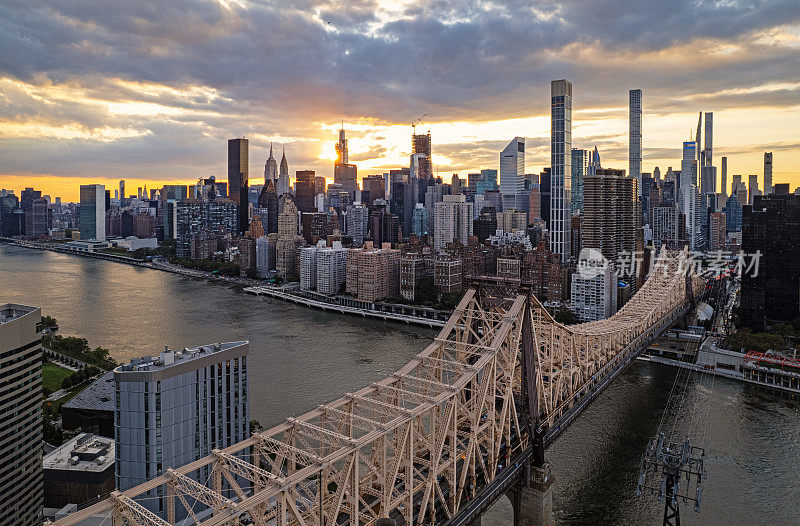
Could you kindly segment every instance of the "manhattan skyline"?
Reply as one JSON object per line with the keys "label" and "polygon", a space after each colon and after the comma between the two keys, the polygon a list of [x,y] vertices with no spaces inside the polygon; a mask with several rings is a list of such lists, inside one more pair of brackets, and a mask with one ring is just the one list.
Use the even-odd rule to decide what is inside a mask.
{"label": "manhattan skyline", "polygon": [[361,177],[409,163],[411,122],[427,113],[417,132],[432,131],[434,171],[448,181],[451,174],[498,167],[499,150],[515,136],[526,137],[526,172],[537,173],[549,164],[549,80],[567,77],[575,86],[573,148],[599,148],[606,166],[628,169],[628,89],[643,89],[643,172],[680,166],[682,142],[689,139],[698,111],[715,112],[714,156],[727,156],[729,174],[763,174],[763,152],[774,152],[773,181],[800,185],[800,145],[797,141],[800,83],[796,59],[800,45],[800,6],[793,2],[766,2],[757,9],[735,4],[687,6],[680,2],[625,6],[596,2],[529,7],[488,4],[481,7],[353,2],[343,6],[186,1],[175,4],[102,5],[91,10],[57,2],[38,9],[12,2],[0,7],[3,47],[18,51],[0,62],[0,177],[3,187],[17,191],[30,185],[68,201],[77,201],[78,184],[128,182],[129,188],[191,182],[211,174],[226,180],[225,140],[236,137],[250,138],[250,174],[262,172],[271,141],[279,153],[285,145],[291,173],[307,168],[331,179],[338,129],[344,121],[351,157]]}

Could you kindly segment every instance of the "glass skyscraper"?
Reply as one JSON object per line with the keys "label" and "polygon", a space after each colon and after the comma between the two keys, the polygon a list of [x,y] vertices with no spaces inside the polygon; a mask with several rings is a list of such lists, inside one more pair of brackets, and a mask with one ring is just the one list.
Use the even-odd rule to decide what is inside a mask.
{"label": "glass skyscraper", "polygon": [[80,185],[80,206],[79,211],[80,227],[79,225],[80,236],[82,240],[96,240],[105,241],[106,237],[105,226],[106,226],[105,217],[106,208],[105,195],[105,185]]}
{"label": "glass skyscraper", "polygon": [[523,194],[524,190],[525,158],[525,140],[521,137],[515,137],[502,151],[500,155],[500,191],[503,203],[503,208],[508,209],[517,208],[517,196]]}
{"label": "glass skyscraper", "polygon": [[572,108],[572,83],[564,79],[551,82],[551,199],[550,215],[551,249],[554,253],[559,254],[564,262],[569,261],[571,254],[571,245],[570,241],[571,227],[571,152],[572,142],[571,138]]}
{"label": "glass skyscraper", "polygon": [[629,90],[629,176],[637,180],[639,195],[641,198],[642,186],[641,176],[642,160],[642,89]]}

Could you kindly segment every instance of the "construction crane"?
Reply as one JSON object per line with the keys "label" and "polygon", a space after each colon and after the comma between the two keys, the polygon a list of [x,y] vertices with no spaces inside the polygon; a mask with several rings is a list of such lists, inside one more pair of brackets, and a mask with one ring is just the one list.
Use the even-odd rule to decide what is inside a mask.
{"label": "construction crane", "polygon": [[416,126],[422,122],[424,118],[429,114],[426,113],[421,116],[413,121],[412,122],[411,124],[412,128],[412,134],[415,134],[415,130]]}

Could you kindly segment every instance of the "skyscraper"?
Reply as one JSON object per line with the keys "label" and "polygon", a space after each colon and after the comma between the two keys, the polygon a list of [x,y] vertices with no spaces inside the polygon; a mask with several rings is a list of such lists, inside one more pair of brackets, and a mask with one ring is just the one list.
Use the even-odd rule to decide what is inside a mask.
{"label": "skyscraper", "polygon": [[517,196],[522,194],[524,190],[525,158],[525,139],[522,137],[516,137],[500,152],[500,191],[503,201],[503,207],[508,209],[517,208],[516,204]]}
{"label": "skyscraper", "polygon": [[265,164],[265,178],[264,185],[267,186],[271,180],[273,184],[277,184],[278,174],[278,170],[277,163],[273,156],[273,147],[271,142],[270,144],[270,149],[268,158]]}
{"label": "skyscraper", "polygon": [[599,250],[613,265],[621,257],[632,254],[637,250],[636,239],[640,227],[641,217],[639,210],[638,192],[636,188],[637,182],[633,179],[625,176],[625,170],[607,169],[598,169],[596,175],[587,176],[584,182],[584,210],[581,235],[582,234],[583,247]]}
{"label": "skyscraper", "polygon": [[727,157],[723,156],[721,159],[721,184],[720,191],[723,195],[727,197],[728,193],[727,192]]}
{"label": "skyscraper", "polygon": [[697,184],[697,172],[698,166],[696,158],[696,151],[697,145],[696,141],[683,141],[683,155],[681,163],[680,182],[680,189]]}
{"label": "skyscraper", "polygon": [[278,196],[275,187],[275,179],[270,179],[262,189],[259,196],[258,203],[259,211],[264,228],[265,234],[277,233],[278,215]]}
{"label": "skyscraper", "polygon": [[629,176],[637,180],[640,196],[642,191],[641,176],[642,154],[642,89],[634,89],[629,91]]}
{"label": "skyscraper", "polygon": [[800,213],[800,195],[772,195],[756,196],[754,205],[744,207],[742,225],[742,249],[745,254],[760,254],[757,271],[743,272],[741,283],[741,300],[740,314],[742,324],[757,331],[764,330],[766,321],[783,321],[790,322],[797,317],[800,304]]}
{"label": "skyscraper", "polygon": [[96,240],[105,241],[106,237],[105,228],[106,224],[105,219],[105,185],[80,185],[80,206],[79,211],[80,227],[79,227],[81,239],[86,240]]}
{"label": "skyscraper", "polygon": [[121,200],[125,199],[125,180],[120,180],[119,183],[119,199]]}
{"label": "skyscraper", "polygon": [[773,171],[772,156],[773,156],[772,152],[764,152],[764,184],[763,195],[770,195],[773,191],[772,181]]}
{"label": "skyscraper", "polygon": [[[731,195],[736,195],[738,190],[739,190],[742,183],[742,174],[734,174],[732,177]],[[740,203],[743,205],[748,203]]]}
{"label": "skyscraper", "polygon": [[448,243],[458,239],[462,245],[466,245],[473,232],[473,203],[467,203],[464,195],[445,195],[442,202],[435,203],[434,250],[438,252],[444,249]]}
{"label": "skyscraper", "polygon": [[704,144],[703,148],[704,154],[704,161],[703,166],[713,166],[713,112],[706,112],[705,117]]}
{"label": "skyscraper", "polygon": [[4,497],[0,503],[0,523],[4,526],[32,526],[41,524],[41,515],[43,503],[42,428],[42,397],[41,364],[42,360],[41,335],[37,328],[41,320],[41,309],[14,304],[0,305],[0,383],[2,390],[0,397],[0,420],[4,430],[0,437],[0,449],[3,453],[0,471],[0,491]]}
{"label": "skyscraper", "polygon": [[753,204],[755,195],[757,195],[758,189],[759,191],[758,184],[758,178],[757,174],[750,174],[748,180],[749,178],[748,189],[748,204]]}
{"label": "skyscraper", "polygon": [[582,212],[583,208],[583,183],[584,177],[588,174],[590,151],[588,150],[572,148],[571,184],[572,186],[571,200],[572,212]]}
{"label": "skyscraper", "polygon": [[571,225],[571,158],[572,138],[571,134],[572,126],[572,85],[568,80],[562,80],[551,81],[551,181],[550,238],[552,252],[561,256],[562,262],[567,262],[570,258],[571,245],[570,241]]}
{"label": "skyscraper", "polygon": [[238,227],[238,233],[242,233],[246,231],[249,225],[248,202],[249,167],[249,141],[245,138],[236,138],[228,140],[228,194],[230,198],[237,206]]}
{"label": "skyscraper", "polygon": [[432,169],[432,146],[430,130],[427,134],[412,134],[412,154],[420,154],[424,155],[419,164],[418,179],[425,181],[424,180],[431,178],[433,174]]}
{"label": "skyscraper", "polygon": [[279,197],[283,195],[291,192],[291,187],[289,174],[288,167],[288,163],[286,159],[285,152],[285,148],[284,148],[280,165],[277,187],[277,193]]}
{"label": "skyscraper", "polygon": [[300,212],[314,212],[316,209],[314,202],[315,196],[315,172],[312,170],[296,170],[295,195],[295,199],[297,207]]}

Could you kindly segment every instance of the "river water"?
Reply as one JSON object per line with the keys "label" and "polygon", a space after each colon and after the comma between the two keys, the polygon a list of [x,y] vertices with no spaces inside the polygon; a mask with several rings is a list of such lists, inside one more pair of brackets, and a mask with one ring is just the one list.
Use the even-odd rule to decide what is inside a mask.
{"label": "river water", "polygon": [[[250,295],[230,286],[106,261],[0,244],[0,303],[13,302],[41,306],[43,314],[57,318],[61,334],[86,336],[92,346],[108,347],[119,361],[160,352],[164,347],[181,348],[222,341],[250,340],[250,413],[267,427],[389,375],[424,347],[435,334],[433,330],[318,311],[267,298]],[[677,435],[688,429],[693,439],[706,449],[707,457],[702,511],[696,515],[689,504],[682,507],[681,518],[684,524],[749,525],[753,524],[800,525],[800,412],[796,403],[758,392],[738,382],[694,376],[676,382],[677,369],[650,363],[636,363],[610,386],[546,453],[555,476],[554,505],[557,524],[661,524],[663,505],[654,498],[636,498],[633,493],[642,452],[662,422],[676,422]],[[681,402],[664,411],[671,394]],[[491,517],[503,517],[502,504]],[[487,518],[483,523],[503,523]]]}

